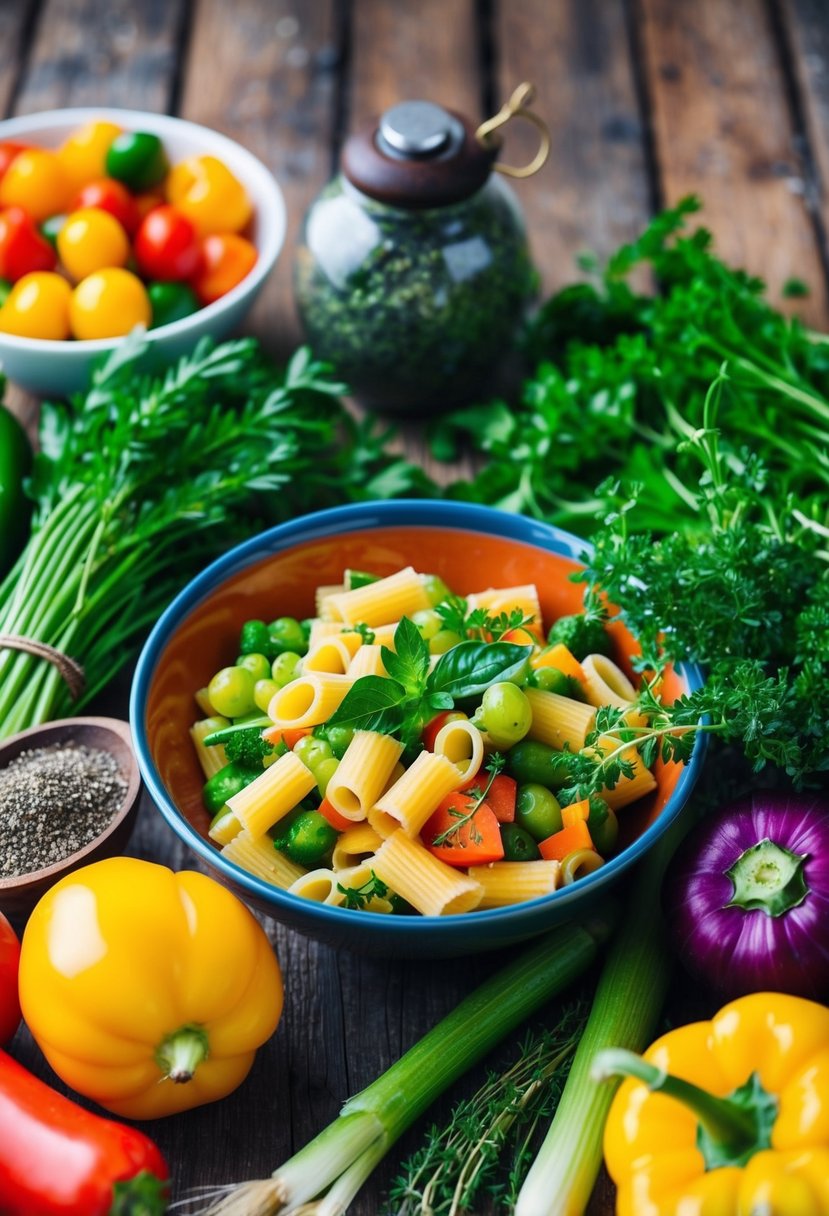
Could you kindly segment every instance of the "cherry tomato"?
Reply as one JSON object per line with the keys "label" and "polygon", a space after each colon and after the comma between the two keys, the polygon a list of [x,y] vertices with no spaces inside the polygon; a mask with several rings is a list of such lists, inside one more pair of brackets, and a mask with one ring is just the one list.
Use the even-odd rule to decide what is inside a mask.
{"label": "cherry tomato", "polygon": [[167,173],[169,165],[161,141],[156,135],[145,132],[122,132],[112,143],[106,156],[106,172],[108,176],[122,182],[135,192],[148,190],[162,181]]}
{"label": "cherry tomato", "polygon": [[166,184],[167,199],[193,222],[201,236],[222,232],[239,232],[251,218],[252,206],[242,185],[222,162],[211,156],[190,157],[173,168],[169,173]]}
{"label": "cherry tomato", "polygon": [[18,153],[11,162],[0,182],[0,206],[18,205],[24,207],[34,221],[39,222],[64,209],[70,192],[69,183],[61,161],[56,153],[43,148],[29,148]]}
{"label": "cherry tomato", "polygon": [[5,1045],[13,1036],[20,1022],[21,1014],[18,998],[18,977],[20,945],[16,934],[6,917],[0,912],[0,1044]]}
{"label": "cherry tomato", "polygon": [[137,276],[122,268],[108,268],[94,272],[77,285],[71,297],[69,313],[71,330],[74,337],[82,340],[115,337],[127,334],[135,326],[141,324],[149,326],[151,319],[151,308],[146,290]]}
{"label": "cherry tomato", "polygon": [[140,271],[146,278],[165,281],[188,280],[199,270],[201,254],[197,232],[193,224],[174,207],[165,204],[149,212],[140,225],[135,240],[135,257]]}
{"label": "cherry tomato", "polygon": [[29,146],[12,141],[4,141],[0,143],[0,178],[1,180],[10,164],[21,151],[25,150]]}
{"label": "cherry tomato", "polygon": [[207,236],[202,243],[202,266],[193,279],[192,284],[202,304],[206,305],[223,296],[245,278],[257,261],[256,247],[248,240],[234,233],[223,233]]}
{"label": "cherry tomato", "polygon": [[0,332],[31,338],[62,340],[69,336],[69,309],[71,288],[64,278],[56,273],[48,272],[35,272],[23,276],[14,286],[0,311]]}
{"label": "cherry tomato", "polygon": [[51,271],[57,262],[55,251],[48,241],[40,234],[30,216],[20,207],[12,207],[0,212],[0,277],[15,282],[26,274],[36,271]]}
{"label": "cherry tomato", "polygon": [[129,242],[123,227],[110,213],[96,208],[84,208],[68,216],[57,237],[57,248],[62,263],[69,275],[77,282],[98,270],[125,265],[129,255]]}
{"label": "cherry tomato", "polygon": [[106,175],[105,163],[108,150],[113,141],[121,132],[121,128],[110,122],[99,121],[87,123],[70,134],[59,150],[58,155],[67,177],[71,194],[79,190],[89,182],[102,178]]}
{"label": "cherry tomato", "polygon": [[[152,327],[156,328],[179,320],[197,311],[200,307],[198,299],[193,291],[186,284],[175,282],[153,282],[148,285],[148,294],[152,310]],[[270,677],[270,666],[267,673]]]}
{"label": "cherry tomato", "polygon": [[39,230],[41,234],[56,251],[57,248],[57,237],[67,218],[65,214],[57,214],[50,217],[41,223]]}
{"label": "cherry tomato", "polygon": [[107,178],[102,178],[88,183],[77,194],[72,204],[71,211],[89,208],[95,208],[109,213],[116,219],[129,236],[133,236],[138,227],[141,217],[136,201],[129,192],[120,182]]}

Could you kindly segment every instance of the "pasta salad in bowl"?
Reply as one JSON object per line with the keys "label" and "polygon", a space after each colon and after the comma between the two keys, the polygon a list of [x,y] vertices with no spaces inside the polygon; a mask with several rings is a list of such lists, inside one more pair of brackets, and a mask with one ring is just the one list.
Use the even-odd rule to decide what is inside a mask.
{"label": "pasta salad in bowl", "polygon": [[139,660],[132,697],[132,723],[141,769],[152,796],[174,830],[241,895],[275,917],[326,940],[373,952],[439,956],[496,948],[588,913],[599,893],[625,874],[681,810],[696,777],[698,749],[677,763],[640,744],[652,732],[648,710],[698,685],[695,670],[669,671],[643,685],[630,663],[636,644],[592,591],[574,581],[584,543],[558,529],[466,503],[374,503],[321,512],[265,532],[213,564],[176,599],[154,630]]}

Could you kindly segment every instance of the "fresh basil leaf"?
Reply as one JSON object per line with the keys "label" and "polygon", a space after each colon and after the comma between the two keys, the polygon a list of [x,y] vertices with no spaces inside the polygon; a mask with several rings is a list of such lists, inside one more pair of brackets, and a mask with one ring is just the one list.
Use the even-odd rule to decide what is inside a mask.
{"label": "fresh basil leaf", "polygon": [[422,694],[429,665],[429,653],[428,646],[421,636],[417,628],[409,618],[403,617],[395,630],[394,639],[395,651],[385,647],[381,647],[381,654],[385,668],[391,678],[401,684],[408,694],[418,696]]}
{"label": "fresh basil leaf", "polygon": [[333,715],[328,719],[327,726],[349,726],[356,729],[371,730],[383,733],[392,733],[399,728],[402,718],[401,706],[407,699],[406,691],[397,681],[374,675],[368,675],[357,680]]}
{"label": "fresh basil leaf", "polygon": [[437,712],[453,709],[454,705],[454,700],[451,694],[446,692],[432,692],[426,696],[425,703],[429,708]]}
{"label": "fresh basil leaf", "polygon": [[453,647],[443,655],[429,677],[427,683],[427,694],[448,692],[453,698],[471,697],[481,694],[493,683],[509,679],[520,671],[531,653],[531,647],[502,642],[488,643],[465,641]]}

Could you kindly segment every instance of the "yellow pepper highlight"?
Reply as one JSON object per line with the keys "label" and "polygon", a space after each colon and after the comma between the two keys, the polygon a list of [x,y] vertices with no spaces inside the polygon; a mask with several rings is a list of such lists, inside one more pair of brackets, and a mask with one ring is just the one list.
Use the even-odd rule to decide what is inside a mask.
{"label": "yellow pepper highlight", "polygon": [[691,1024],[668,1033],[653,1044],[642,1058],[613,1049],[597,1056],[597,1071],[604,1076],[619,1073],[643,1079],[625,1079],[612,1104],[605,1130],[604,1147],[607,1168],[618,1188],[617,1216],[829,1216],[829,1009],[810,1001],[782,994],[758,993],[729,1003],[709,1022]]}
{"label": "yellow pepper highlight", "polygon": [[28,1026],[55,1071],[69,1086],[124,1118],[139,1119],[161,1117],[215,1100],[232,1092],[249,1073],[257,1048],[270,1037],[279,1022],[284,997],[280,970],[267,936],[250,912],[231,892],[210,878],[193,871],[174,873],[165,867],[120,856],[76,870],[51,888],[35,907],[24,934],[20,965],[20,1000]]}

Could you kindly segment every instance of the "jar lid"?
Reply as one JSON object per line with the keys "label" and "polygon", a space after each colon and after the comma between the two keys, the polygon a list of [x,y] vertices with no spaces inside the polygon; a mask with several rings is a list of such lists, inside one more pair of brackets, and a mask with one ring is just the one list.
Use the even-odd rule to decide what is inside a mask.
{"label": "jar lid", "polygon": [[348,139],[342,153],[342,169],[345,176],[357,189],[381,202],[412,209],[436,207],[460,201],[476,193],[489,177],[498,147],[486,147],[476,137],[476,130],[466,118],[433,103],[424,101],[408,101],[393,106]]}

